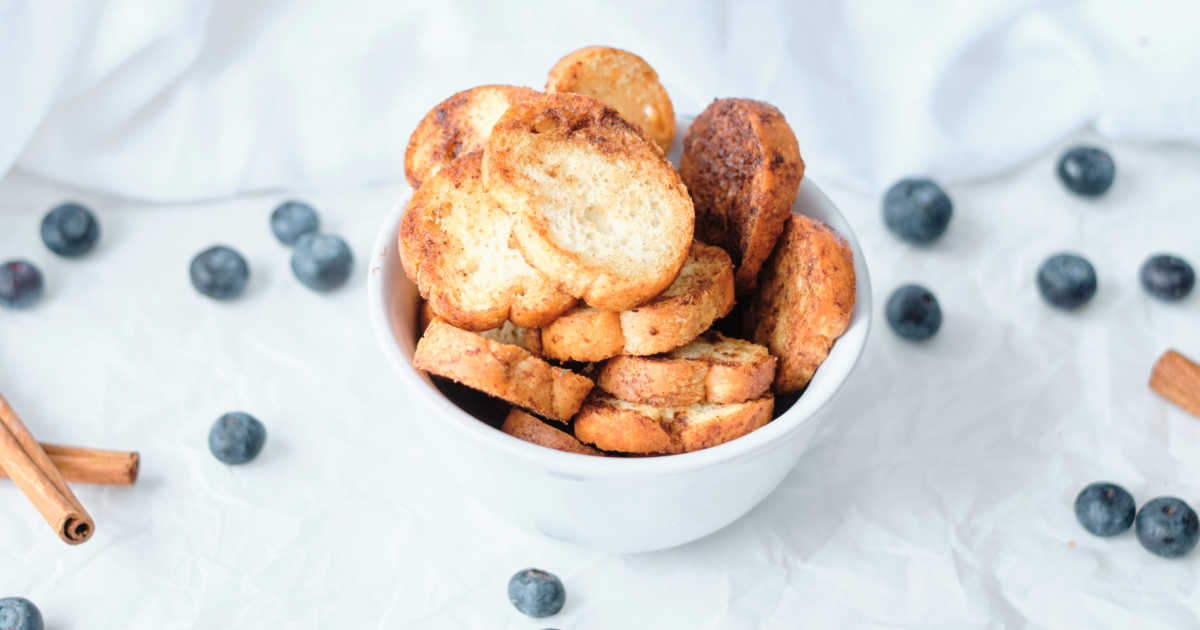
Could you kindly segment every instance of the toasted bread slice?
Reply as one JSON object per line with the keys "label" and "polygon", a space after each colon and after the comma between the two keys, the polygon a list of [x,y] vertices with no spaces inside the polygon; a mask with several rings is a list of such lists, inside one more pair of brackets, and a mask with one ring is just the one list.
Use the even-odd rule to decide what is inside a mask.
{"label": "toasted bread slice", "polygon": [[439,319],[434,319],[418,342],[413,358],[413,365],[432,374],[450,379],[536,413],[541,416],[565,422],[575,414],[593,385],[591,380],[568,370],[551,365],[519,347],[490,340],[478,334],[458,329]]}
{"label": "toasted bread slice", "polygon": [[671,284],[683,264],[691,244],[694,218],[691,200],[676,172],[650,140],[611,109],[591,97],[575,94],[548,94],[522,100],[511,107],[494,126],[484,158],[483,171],[487,191],[514,216],[513,239],[528,263],[556,283],[560,289],[602,310],[631,309],[655,296]]}
{"label": "toasted bread slice", "polygon": [[410,137],[405,156],[406,178],[415,191],[430,174],[461,155],[482,150],[485,146],[493,125],[515,100],[538,93],[528,88],[504,85],[485,85],[459,92],[444,100],[427,113]]}
{"label": "toasted bread slice", "polygon": [[743,320],[744,330],[748,338],[767,347],[779,360],[774,385],[776,393],[797,392],[805,386],[828,354],[834,342],[847,328],[855,302],[855,272],[852,252],[846,241],[824,224],[801,215],[791,215],[775,249],[764,265],[758,292],[749,302]]}
{"label": "toasted bread slice", "polygon": [[685,135],[679,173],[693,197],[696,215],[696,238],[725,248],[735,261],[738,295],[745,295],[753,290],[762,263],[771,251],[795,200],[804,169],[795,136],[779,110],[769,104],[745,99],[721,99],[714,102],[695,119]]}
{"label": "toasted bread slice", "polygon": [[604,394],[592,394],[575,418],[574,427],[576,438],[606,451],[645,454],[673,454],[698,450],[720,444],[742,436],[768,423],[772,419],[773,397],[769,395],[743,403],[727,404],[701,403],[689,406],[667,407],[626,402]]}
{"label": "toasted bread slice", "polygon": [[628,121],[640,126],[666,153],[670,148],[675,129],[674,109],[667,93],[653,68],[638,55],[624,50],[601,46],[590,46],[575,51],[561,58],[550,71],[546,85],[546,93],[565,92],[585,94],[596,98],[613,108]]}
{"label": "toasted bread slice", "polygon": [[561,360],[598,361],[621,354],[648,355],[669,351],[690,342],[710,327],[714,321],[729,312],[734,303],[734,286],[732,264],[727,253],[719,248],[695,242],[689,252],[687,261],[673,283],[660,295],[636,308],[622,312],[604,311],[582,307],[573,309],[542,329],[542,343],[544,356]]}
{"label": "toasted bread slice", "polygon": [[666,354],[646,357],[618,356],[607,360],[596,379],[596,386],[621,400],[661,406],[683,406],[706,402],[723,404],[738,403],[761,397],[769,389],[774,378],[777,359],[769,354],[765,347],[746,341],[726,337],[718,332],[710,331],[690,343]]}
{"label": "toasted bread slice", "polygon": [[430,177],[412,197],[399,228],[399,255],[404,269],[437,314],[456,327],[477,331],[500,327],[507,319],[522,327],[535,327],[549,323],[572,306],[577,300],[555,288],[548,280],[528,265],[517,250],[508,247],[512,218],[484,193],[480,171],[482,155],[476,152],[457,158]]}
{"label": "toasted bread slice", "polygon": [[524,411],[514,408],[509,413],[500,428],[503,432],[528,442],[562,451],[590,455],[604,455],[592,447],[584,444],[570,434],[547,424],[538,418]]}
{"label": "toasted bread slice", "polygon": [[561,361],[571,361],[590,362],[599,361],[621,354],[625,347],[625,339],[621,326],[620,312],[604,311],[589,307],[576,307],[541,330],[541,340],[543,356]]}

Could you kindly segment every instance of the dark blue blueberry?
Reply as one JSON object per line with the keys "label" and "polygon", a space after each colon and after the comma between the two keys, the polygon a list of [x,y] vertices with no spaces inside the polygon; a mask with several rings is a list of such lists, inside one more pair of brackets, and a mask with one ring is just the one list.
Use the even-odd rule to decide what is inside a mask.
{"label": "dark blue blueberry", "polygon": [[558,613],[564,605],[566,594],[562,583],[556,576],[541,570],[531,568],[517,572],[508,582],[508,597],[517,610],[528,616],[538,618],[551,616]]}
{"label": "dark blue blueberry", "polygon": [[1158,254],[1149,258],[1142,266],[1140,272],[1141,283],[1148,292],[1156,297],[1168,301],[1177,301],[1186,297],[1194,288],[1196,280],[1195,272],[1188,262],[1179,257],[1167,254]]}
{"label": "dark blue blueberry", "polygon": [[30,307],[38,301],[43,293],[43,278],[39,269],[29,261],[17,259],[5,262],[0,268],[0,306],[17,309]]}
{"label": "dark blue blueberry", "polygon": [[952,216],[953,207],[952,202],[940,186],[931,180],[923,178],[905,178],[895,183],[886,191],[883,202],[883,213],[886,226],[899,237],[907,241],[920,244],[933,241],[944,233]]}
{"label": "dark blue blueberry", "polygon": [[888,323],[899,336],[914,341],[921,341],[929,338],[938,332],[942,322],[942,313],[937,298],[927,289],[919,285],[909,284],[900,287],[893,292],[886,303],[885,312]]}
{"label": "dark blue blueberry", "polygon": [[0,630],[44,630],[44,623],[40,612],[36,606],[28,600],[20,597],[9,597],[0,599]]}
{"label": "dark blue blueberry", "polygon": [[316,291],[330,291],[343,285],[351,273],[353,262],[352,251],[343,239],[335,235],[325,234],[306,234],[297,241],[291,260],[291,266],[295,275],[303,284]]}
{"label": "dark blue blueberry", "polygon": [[244,289],[249,279],[249,269],[245,258],[234,249],[221,245],[217,245],[204,250],[192,259],[189,270],[191,281],[196,290],[209,297],[220,300],[229,300],[237,297]]}
{"label": "dark blue blueberry", "polygon": [[210,450],[215,457],[226,464],[243,464],[252,460],[262,451],[266,438],[266,431],[264,425],[254,417],[243,412],[231,412],[223,415],[214,423],[209,433],[208,442]]}
{"label": "dark blue blueberry", "polygon": [[99,239],[100,233],[99,225],[93,213],[83,205],[71,201],[59,205],[50,210],[43,219],[40,227],[41,237],[45,245],[54,253],[64,257],[78,257],[90,251]]}
{"label": "dark blue blueberry", "polygon": [[1150,552],[1163,557],[1173,558],[1182,556],[1195,547],[1200,537],[1200,521],[1194,511],[1182,500],[1172,497],[1159,497],[1146,503],[1137,514],[1135,530],[1139,542]]}
{"label": "dark blue blueberry", "polygon": [[1077,497],[1074,506],[1076,517],[1085,529],[1096,536],[1113,536],[1126,530],[1133,524],[1136,512],[1134,499],[1130,493],[1118,485],[1106,482],[1095,482],[1084,488]]}
{"label": "dark blue blueberry", "polygon": [[316,233],[319,227],[319,219],[315,210],[307,203],[296,201],[287,201],[275,208],[270,217],[270,224],[272,231],[279,241],[286,245],[294,245],[301,236],[312,233]]}
{"label": "dark blue blueberry", "polygon": [[1097,291],[1098,282],[1094,267],[1084,258],[1078,255],[1069,253],[1059,253],[1048,258],[1040,267],[1037,274],[1037,285],[1042,296],[1050,304],[1061,309],[1070,310],[1077,309],[1090,301]]}
{"label": "dark blue blueberry", "polygon": [[1082,196],[1093,197],[1101,195],[1109,189],[1115,177],[1115,164],[1110,154],[1103,149],[1089,146],[1076,146],[1065,152],[1061,157],[1057,166],[1058,177],[1068,189]]}

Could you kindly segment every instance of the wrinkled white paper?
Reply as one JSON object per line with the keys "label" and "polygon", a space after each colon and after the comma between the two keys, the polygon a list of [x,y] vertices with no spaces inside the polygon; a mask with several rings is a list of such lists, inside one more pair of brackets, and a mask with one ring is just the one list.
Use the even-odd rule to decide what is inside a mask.
{"label": "wrinkled white paper", "polygon": [[[75,487],[97,522],[95,538],[78,548],[63,546],[15,487],[0,481],[0,595],[23,595],[39,603],[50,628],[473,628],[610,630],[614,628],[1189,628],[1200,618],[1200,554],[1169,562],[1144,552],[1131,534],[1095,539],[1076,524],[1071,506],[1076,493],[1094,479],[1120,482],[1140,501],[1171,493],[1200,507],[1200,422],[1162,401],[1145,386],[1152,362],[1168,346],[1200,358],[1200,295],[1173,306],[1150,300],[1137,283],[1137,269],[1148,253],[1173,250],[1200,266],[1200,154],[1186,149],[1109,144],[1119,168],[1114,188],[1098,202],[1071,197],[1053,177],[1053,153],[993,181],[948,187],[956,212],[944,239],[925,249],[902,244],[883,229],[876,198],[825,187],[859,232],[876,290],[876,327],[857,371],[825,412],[835,417],[778,491],[749,516],[707,539],[673,550],[631,557],[606,556],[520,532],[460,497],[414,427],[425,419],[385,364],[368,326],[362,278],[374,230],[400,189],[321,190],[302,194],[320,209],[324,228],[345,235],[358,256],[354,284],[330,296],[315,295],[290,277],[288,250],[273,240],[266,219],[281,195],[155,209],[14,177],[0,185],[0,258],[24,256],[40,264],[49,282],[44,303],[29,312],[0,311],[0,388],[42,441],[141,451],[142,478],[130,488]],[[1096,264],[1101,286],[1094,302],[1075,314],[1056,312],[1040,302],[1032,278],[1041,259],[1058,250],[1080,251]],[[94,206],[104,226],[99,250],[81,261],[57,260],[36,239],[42,211],[67,196]],[[240,248],[253,268],[247,296],[223,305],[200,297],[188,285],[189,257],[214,241]],[[924,346],[899,341],[880,319],[887,291],[910,280],[935,290],[946,316],[942,332]],[[224,467],[206,451],[206,432],[217,415],[233,408],[254,413],[270,434],[260,459],[244,467]],[[568,587],[567,606],[559,616],[541,622],[523,618],[505,600],[506,579],[528,565],[556,572]],[[822,184],[819,163],[809,173]]]}

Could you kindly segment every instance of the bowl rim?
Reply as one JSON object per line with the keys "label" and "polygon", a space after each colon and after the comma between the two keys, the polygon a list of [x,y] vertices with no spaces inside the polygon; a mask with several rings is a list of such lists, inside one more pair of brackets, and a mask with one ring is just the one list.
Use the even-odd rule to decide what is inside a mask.
{"label": "bowl rim", "polygon": [[[823,397],[810,394],[811,386],[786,411],[766,425],[744,436],[710,448],[681,454],[633,458],[601,457],[565,452],[524,441],[501,431],[461,409],[438,390],[429,379],[414,367],[392,328],[386,299],[392,270],[383,268],[389,253],[394,251],[400,221],[413,192],[409,189],[392,207],[379,230],[367,270],[367,300],[372,327],[380,347],[399,375],[402,383],[435,416],[430,421],[447,421],[461,437],[474,441],[479,447],[499,451],[545,469],[553,475],[576,480],[666,476],[685,473],[767,453],[785,444],[788,436],[813,419],[840,390],[862,356],[870,330],[873,310],[869,274],[865,259],[850,224],[823,191],[806,176],[802,181],[798,200],[805,194],[813,196],[833,218],[834,228],[849,244],[853,252],[856,278],[856,304],[846,331],[835,344],[823,368],[834,355],[854,355],[839,361],[842,368],[837,374],[819,369],[813,379],[834,377],[837,381],[824,388]],[[401,270],[399,282],[410,282]],[[412,314],[414,326],[417,314],[414,307]]]}

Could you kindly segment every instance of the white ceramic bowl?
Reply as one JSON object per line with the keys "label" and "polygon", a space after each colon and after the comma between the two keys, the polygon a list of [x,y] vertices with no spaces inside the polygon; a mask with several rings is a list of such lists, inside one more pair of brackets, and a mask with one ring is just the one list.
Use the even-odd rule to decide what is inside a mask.
{"label": "white ceramic bowl", "polygon": [[[380,345],[416,404],[395,419],[418,424],[431,446],[440,450],[446,473],[458,478],[460,491],[523,528],[557,539],[611,552],[630,553],[669,548],[703,537],[737,520],[767,496],[796,464],[821,422],[833,420],[819,411],[837,392],[857,362],[867,339],[872,309],[868,271],[854,234],[840,212],[810,179],[803,179],[793,211],[824,221],[847,239],[853,250],[857,281],[856,304],[850,325],[798,400],[771,423],[741,438],[701,451],[671,456],[640,458],[602,458],[556,451],[514,438],[461,410],[410,364],[415,346],[418,293],[401,268],[395,244],[399,223],[408,201],[408,194],[394,206],[379,232],[367,274],[370,316]],[[689,121],[685,118],[675,136],[681,139]]]}

